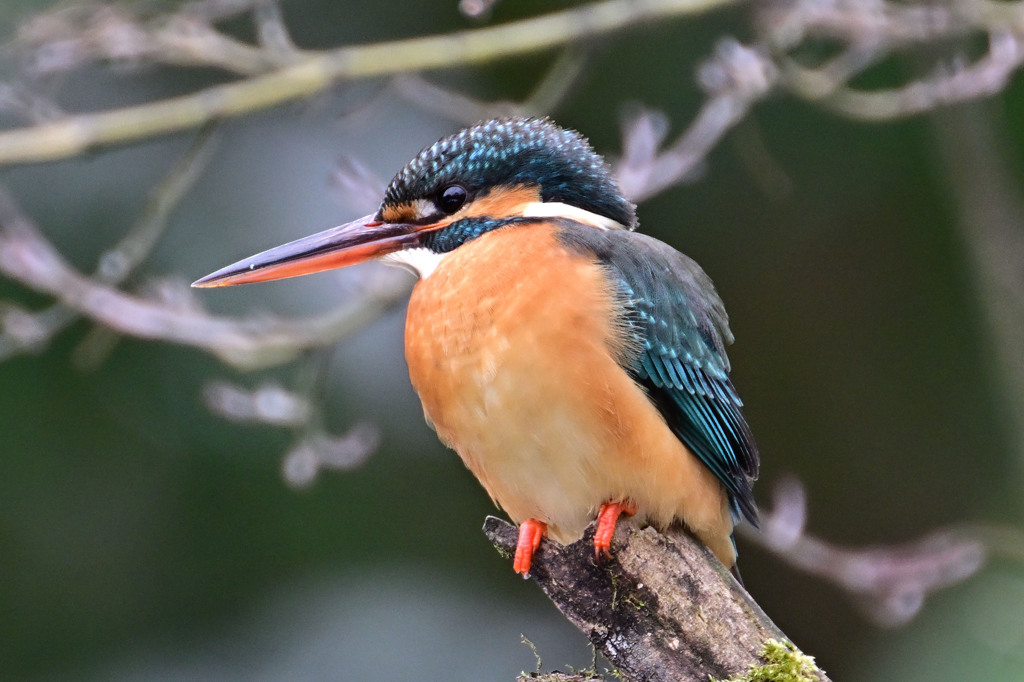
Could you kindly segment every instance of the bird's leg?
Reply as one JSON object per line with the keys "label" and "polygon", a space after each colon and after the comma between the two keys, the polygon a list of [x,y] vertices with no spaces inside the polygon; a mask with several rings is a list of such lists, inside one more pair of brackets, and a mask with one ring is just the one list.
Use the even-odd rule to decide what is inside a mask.
{"label": "bird's leg", "polygon": [[595,557],[599,559],[602,552],[607,557],[611,557],[610,548],[618,519],[620,515],[631,516],[635,514],[637,510],[636,504],[629,499],[618,502],[606,502],[601,505],[598,514],[594,538]]}
{"label": "bird's leg", "polygon": [[517,545],[514,560],[513,568],[516,573],[522,574],[524,578],[528,578],[533,556],[540,544],[541,540],[547,533],[547,524],[535,519],[528,519],[520,525]]}

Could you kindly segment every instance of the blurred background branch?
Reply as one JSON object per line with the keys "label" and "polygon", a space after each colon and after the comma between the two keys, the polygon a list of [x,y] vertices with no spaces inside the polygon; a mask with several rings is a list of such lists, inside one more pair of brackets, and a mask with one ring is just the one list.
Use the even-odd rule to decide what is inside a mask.
{"label": "blurred background branch", "polygon": [[968,579],[984,566],[990,555],[1008,554],[1016,561],[1024,560],[1024,532],[1015,529],[962,525],[937,530],[914,542],[896,546],[853,549],[841,547],[806,534],[806,495],[801,484],[795,478],[784,478],[775,486],[772,509],[765,511],[760,533],[745,526],[739,531],[745,539],[764,548],[791,566],[841,586],[874,622],[883,627],[897,627],[905,624],[919,613],[929,595]]}
{"label": "blurred background branch", "polygon": [[[112,27],[105,23],[112,18],[104,11],[86,17],[84,29],[89,32],[80,50],[70,49],[69,61],[125,58],[177,64],[212,66],[259,75],[176,98],[105,112],[73,116],[23,129],[0,133],[0,164],[52,160],[76,155],[98,146],[123,143],[203,125],[215,119],[244,115],[319,93],[338,82],[474,64],[557,47],[575,40],[584,40],[657,19],[698,14],[728,3],[732,0],[605,0],[574,9],[503,25],[440,36],[349,47],[302,57],[296,51],[286,50],[286,64],[273,64],[283,53],[275,47],[261,48],[241,45],[216,31],[213,26],[178,14],[163,18],[159,25],[172,27],[169,37],[161,30],[143,30],[135,23],[114,18]],[[67,36],[45,47],[67,46]],[[95,43],[108,43],[106,48],[97,52]],[[93,23],[98,15],[98,36]],[[271,56],[270,63],[260,57]]]}
{"label": "blurred background branch", "polygon": [[[400,300],[408,291],[408,282],[397,276],[382,277],[346,305],[323,315],[292,321],[264,317],[236,319],[215,318],[202,310],[192,296],[186,282],[164,282],[151,298],[142,298],[125,293],[99,280],[86,277],[71,268],[53,247],[21,212],[10,195],[0,194],[0,270],[8,277],[39,292],[53,296],[66,308],[122,334],[195,346],[208,350],[226,363],[245,369],[256,369],[292,360],[304,351],[335,343],[381,315]],[[53,330],[37,326],[33,334],[11,338],[42,340]],[[26,315],[18,314],[14,325],[22,324]]]}
{"label": "blurred background branch", "polygon": [[[495,115],[546,115],[566,108],[597,80],[615,80],[604,56],[618,40],[640,45],[684,24],[700,26],[709,39],[656,52],[668,90],[696,89],[684,106],[651,106],[622,86],[587,106],[603,121],[621,106],[619,137],[602,143],[625,194],[642,203],[643,229],[671,188],[707,178],[712,157],[731,133],[748,175],[775,198],[795,192],[789,170],[800,165],[782,146],[769,151],[757,112],[786,105],[878,125],[927,114],[938,169],[964,250],[987,344],[983,366],[1000,390],[996,404],[1020,473],[1024,452],[1024,263],[1018,161],[1006,148],[1015,132],[1002,128],[984,100],[1013,88],[1024,59],[1024,3],[969,0],[947,3],[870,0],[605,0],[492,24],[501,2],[458,2],[463,22],[430,35],[350,37],[317,48],[291,25],[289,5],[266,0],[194,0],[189,2],[63,3],[25,18],[0,50],[0,158],[8,188],[0,192],[0,272],[8,281],[0,297],[0,360],[11,366],[25,353],[62,352],[83,319],[90,327],[69,352],[78,368],[98,370],[122,336],[200,348],[232,372],[278,371],[269,377],[202,378],[204,404],[215,416],[288,432],[280,471],[293,487],[307,487],[323,471],[357,468],[381,445],[382,426],[359,418],[338,430],[327,415],[337,347],[402,305],[411,283],[398,271],[368,269],[341,281],[343,296],[322,308],[285,317],[265,311],[240,315],[209,312],[185,284],[203,271],[203,245],[176,260],[160,260],[161,245],[208,239],[176,236],[194,199],[223,167],[224,138],[237,140],[269,114],[304,101],[300,128],[321,109],[343,104],[327,131],[359,127],[394,110],[441,118],[445,131]],[[1021,563],[1022,534],[1006,525],[947,521],[909,545],[859,537],[860,550],[807,534],[805,492],[796,480],[782,479],[760,535],[744,528],[742,540],[844,592],[878,626],[906,625],[934,594],[974,576],[996,556]],[[185,146],[163,156],[152,188],[128,226],[108,247],[91,235],[93,267],[68,253],[62,223],[26,190],[44,173],[69,168],[86,176],[116,154],[184,140]],[[383,143],[357,131],[316,190],[362,212],[371,210],[383,187]],[[743,283],[748,290],[769,289],[792,244],[784,231],[762,234],[745,232],[748,249],[775,253],[774,260]],[[466,72],[505,67],[530,58],[519,92],[475,86]],[[857,254],[825,254],[828,271],[807,270],[820,279],[787,290],[791,299],[842,274]],[[844,359],[886,365],[885,341],[856,347]],[[870,470],[872,451],[889,467],[889,444],[880,437],[858,450]],[[409,134],[389,162],[399,163],[433,137]],[[916,338],[912,311],[895,324],[916,340],[928,362],[934,337]],[[106,97],[68,96],[77,80],[104,83]],[[749,177],[729,183],[719,211],[728,214]],[[257,203],[259,190],[243,181],[231,204]],[[913,474],[929,478],[930,454],[923,444]],[[812,367],[819,348],[810,345],[791,365]],[[771,460],[796,449],[779,437],[766,460]],[[741,306],[749,321],[771,298]],[[886,492],[897,501],[906,493],[906,476]],[[323,227],[304,217],[292,235]],[[778,393],[774,385],[758,394],[763,406]],[[172,88],[148,84],[170,74],[176,77]],[[695,213],[678,211],[670,224],[685,224]],[[742,250],[728,232],[729,261]],[[259,249],[255,241],[236,245],[241,254]],[[273,176],[290,173],[283,159]],[[948,389],[939,370],[936,391]],[[800,413],[795,398],[784,414]]]}

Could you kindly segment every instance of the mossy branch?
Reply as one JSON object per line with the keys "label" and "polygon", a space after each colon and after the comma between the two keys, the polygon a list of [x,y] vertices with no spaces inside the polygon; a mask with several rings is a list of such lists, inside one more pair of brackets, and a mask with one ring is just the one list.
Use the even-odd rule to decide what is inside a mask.
{"label": "mossy branch", "polygon": [[[773,663],[766,656],[770,642],[789,641],[708,549],[687,534],[681,532],[665,535],[651,528],[640,529],[625,521],[616,532],[613,559],[595,562],[591,532],[578,542],[562,547],[546,540],[534,560],[531,576],[567,618],[589,638],[614,667],[616,676],[628,681],[701,681],[742,676]],[[510,523],[488,516],[483,529],[496,548],[503,553],[514,551],[518,531]],[[825,674],[817,671],[818,682],[829,682]]]}

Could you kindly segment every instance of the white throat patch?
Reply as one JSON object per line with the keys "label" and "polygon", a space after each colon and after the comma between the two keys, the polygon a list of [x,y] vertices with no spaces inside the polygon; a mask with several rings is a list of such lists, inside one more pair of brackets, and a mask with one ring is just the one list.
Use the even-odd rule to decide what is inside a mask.
{"label": "white throat patch", "polygon": [[420,279],[425,279],[433,273],[444,257],[449,254],[443,253],[436,253],[424,247],[396,251],[379,258],[380,263],[400,267],[414,274]]}

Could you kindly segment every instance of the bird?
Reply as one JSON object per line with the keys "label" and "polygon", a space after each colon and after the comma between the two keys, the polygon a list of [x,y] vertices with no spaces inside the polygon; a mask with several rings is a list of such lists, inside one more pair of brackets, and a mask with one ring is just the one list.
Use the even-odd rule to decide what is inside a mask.
{"label": "bird", "polygon": [[580,133],[559,126],[547,117],[508,117],[481,122],[426,147],[393,176],[375,213],[246,258],[194,282],[193,287],[216,287],[281,279],[374,260],[404,268],[417,276],[406,313],[405,352],[411,383],[420,398],[427,421],[446,445],[455,450],[494,501],[520,529],[512,569],[527,578],[544,537],[565,545],[580,539],[594,522],[594,553],[610,557],[616,524],[625,515],[662,530],[680,524],[701,540],[738,579],[733,528],[744,519],[757,526],[757,510],[752,490],[761,459],[732,380],[725,346],[733,341],[725,308],[709,277],[696,262],[665,243],[638,231],[637,207],[622,194],[607,163]]}

